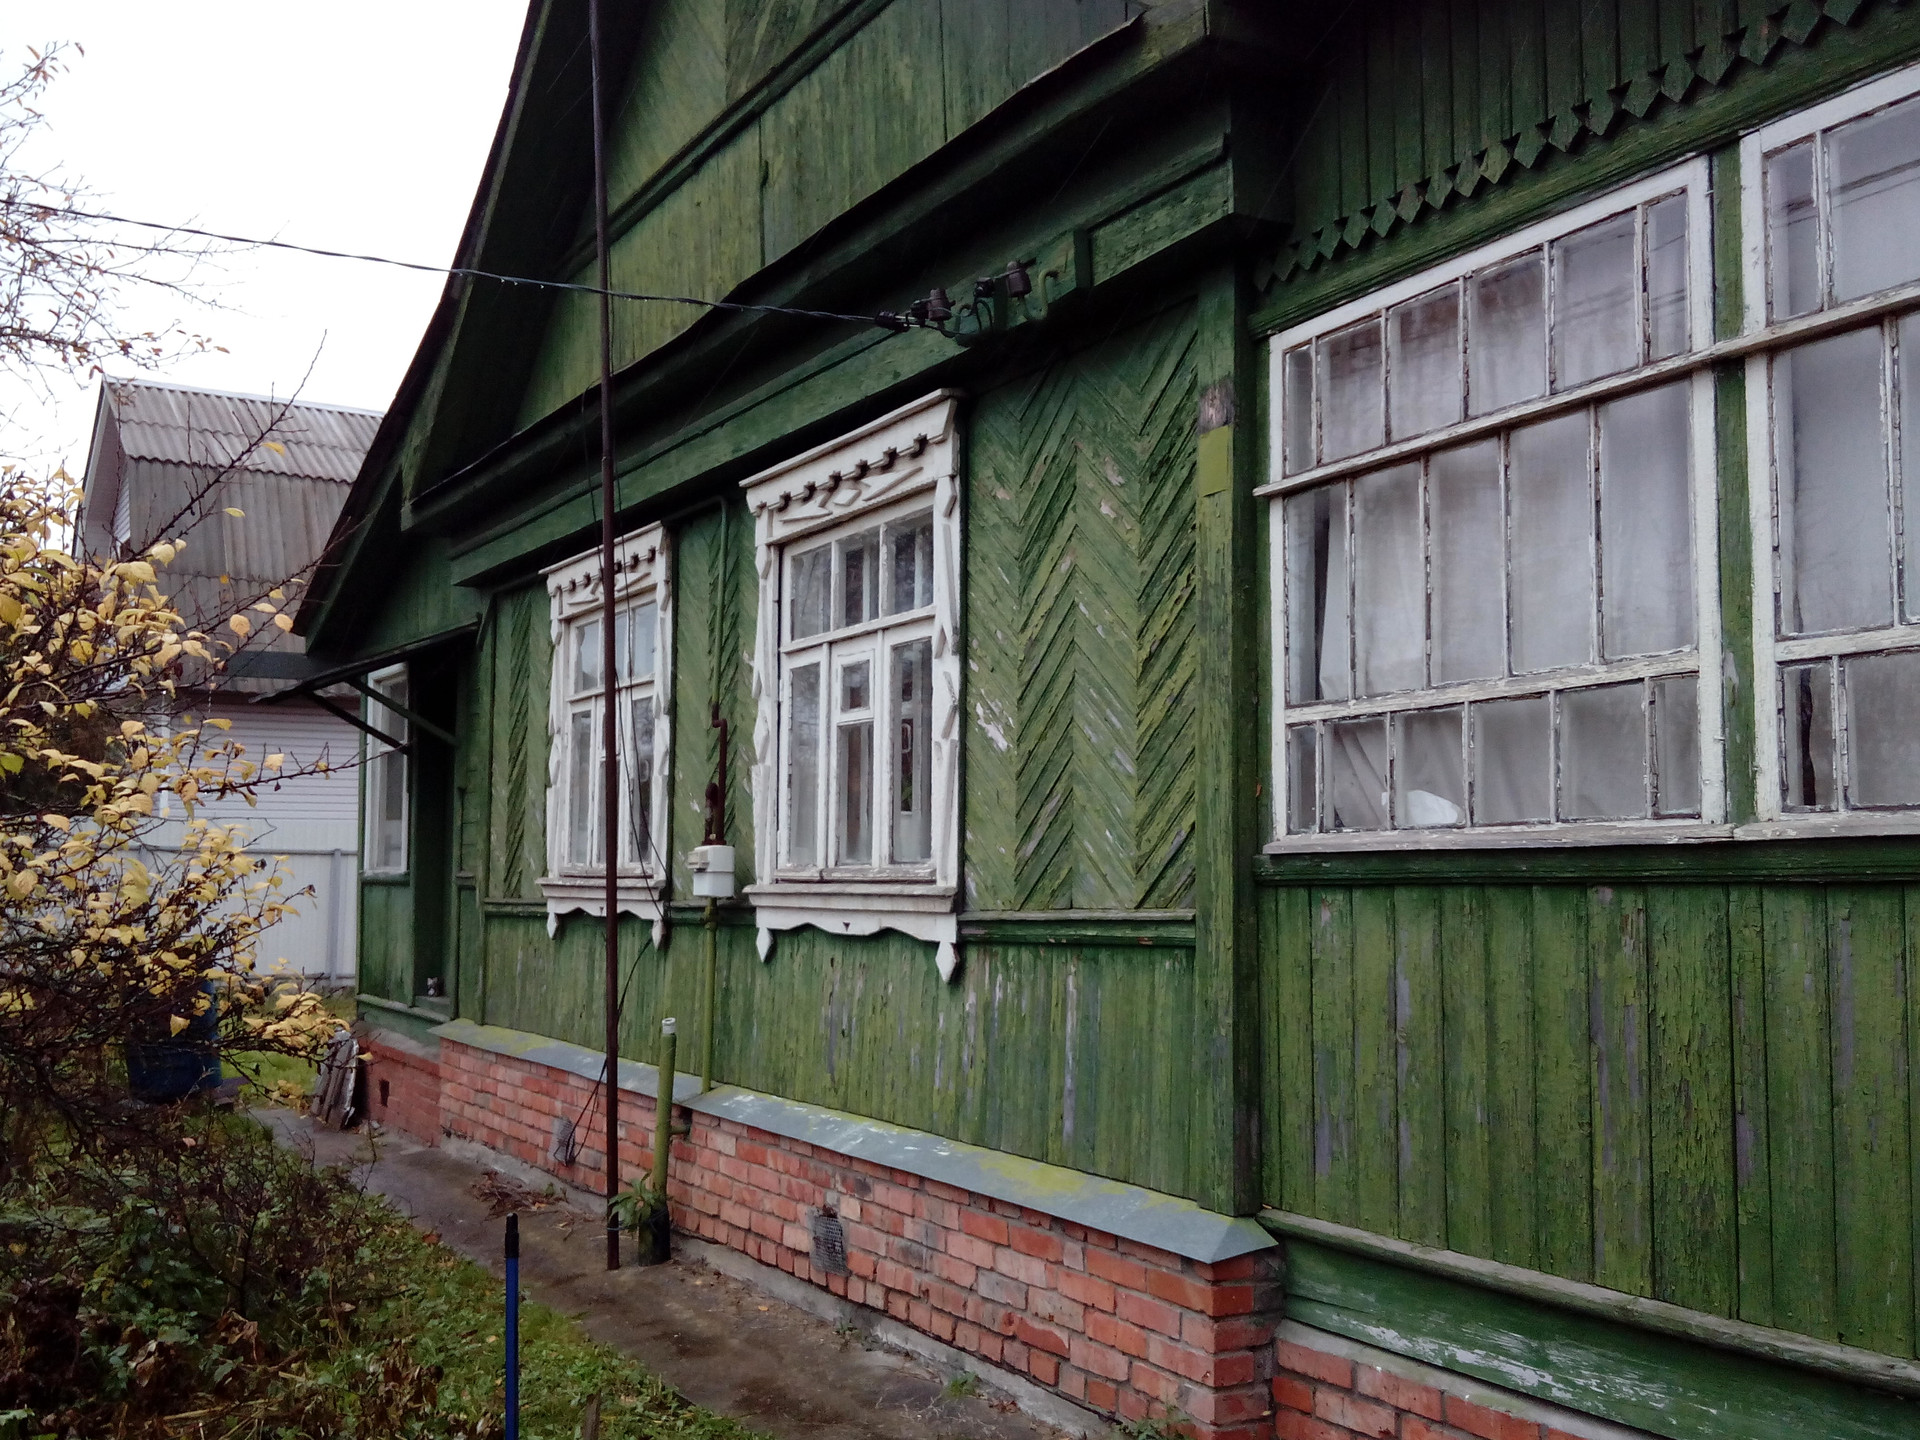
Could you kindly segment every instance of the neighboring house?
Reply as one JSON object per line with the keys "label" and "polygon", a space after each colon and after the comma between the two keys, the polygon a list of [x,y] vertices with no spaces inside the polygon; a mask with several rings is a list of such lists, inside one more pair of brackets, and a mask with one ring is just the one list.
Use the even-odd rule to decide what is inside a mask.
{"label": "neighboring house", "polygon": [[[310,577],[380,420],[378,412],[205,391],[148,381],[109,379],[102,384],[76,531],[79,552],[123,555],[182,534],[187,543],[159,581],[189,625],[232,643],[226,620],[280,586],[294,599]],[[264,626],[218,677],[192,676],[182,688],[182,703],[191,716],[229,720],[225,738],[243,746],[250,759],[283,752],[289,769],[324,759],[341,768],[338,774],[305,774],[259,790],[253,807],[233,798],[204,807],[214,818],[244,823],[263,851],[286,856],[290,891],[311,885],[314,893],[262,938],[260,962],[333,983],[351,983],[355,971],[358,825],[357,729],[310,698],[266,706],[255,701],[312,672],[302,638]]]}
{"label": "neighboring house", "polygon": [[[1913,557],[1920,457],[1920,11],[1887,0],[1295,3],[669,0],[607,9],[615,287],[865,315],[946,290],[962,338],[814,318],[614,302],[622,667],[599,674],[597,332],[590,298],[455,278],[360,474],[300,623],[326,675],[388,673],[432,727],[388,764],[393,840],[362,880],[361,998],[388,1119],[599,1186],[603,864],[619,865],[625,1173],[639,1169],[660,1019],[677,1016],[688,1069],[707,1040],[702,919],[686,867],[729,721],[725,839],[739,851],[742,895],[720,906],[713,1078],[673,1164],[675,1223],[912,1327],[1081,1416],[1171,1416],[1204,1437],[1913,1437],[1920,1425],[1920,585]],[[457,264],[486,272],[593,282],[584,0],[540,0]],[[598,853],[596,720],[612,698],[628,763],[621,855]]]}

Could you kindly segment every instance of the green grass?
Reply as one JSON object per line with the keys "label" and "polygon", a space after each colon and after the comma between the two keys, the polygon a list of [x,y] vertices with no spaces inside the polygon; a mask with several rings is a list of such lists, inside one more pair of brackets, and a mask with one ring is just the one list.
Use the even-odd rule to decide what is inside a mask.
{"label": "green grass", "polygon": [[[442,1368],[438,1402],[450,1433],[495,1434],[487,1419],[501,1414],[504,1380],[504,1288],[501,1279],[414,1231],[396,1216],[398,1228],[389,1235],[391,1262],[410,1278],[405,1292],[383,1303],[370,1319],[359,1350],[379,1345],[385,1339],[409,1337],[414,1360]],[[587,1337],[570,1318],[541,1304],[522,1300],[521,1313],[521,1433],[525,1440],[575,1440],[590,1397],[601,1395],[601,1440],[759,1440],[762,1433],[693,1405],[635,1361]],[[365,1358],[342,1357],[349,1371]]]}
{"label": "green grass", "polygon": [[[311,1097],[317,1080],[318,1063],[284,1055],[258,1054],[231,1061],[228,1065],[246,1081],[244,1100],[249,1104],[275,1104],[301,1109]],[[326,997],[326,1009],[350,1025],[356,1017],[356,1003],[352,992],[342,992]]]}

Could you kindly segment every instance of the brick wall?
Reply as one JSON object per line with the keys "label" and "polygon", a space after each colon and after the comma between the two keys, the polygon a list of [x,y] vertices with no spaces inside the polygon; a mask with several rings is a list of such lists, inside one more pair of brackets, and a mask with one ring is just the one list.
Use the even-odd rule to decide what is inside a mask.
{"label": "brick wall", "polygon": [[[1573,1433],[1486,1405],[1488,1387],[1461,1383],[1475,1399],[1276,1335],[1283,1296],[1276,1250],[1210,1266],[981,1195],[712,1116],[693,1114],[691,1135],[674,1141],[669,1187],[673,1225],[889,1316],[1112,1418],[1172,1418],[1196,1440],[1574,1440]],[[591,1192],[604,1188],[605,1131],[597,1085],[566,1071],[442,1041],[437,1069],[437,1132],[483,1144]],[[620,1149],[623,1178],[631,1182],[650,1164],[654,1101],[622,1091]],[[814,1255],[814,1221],[834,1214],[844,1238],[845,1272],[823,1268]],[[578,1159],[564,1166],[553,1156],[555,1120],[577,1124]],[[374,1042],[376,1075],[427,1074]],[[1510,1396],[1521,1411],[1577,1416]],[[415,1116],[419,1106],[394,1088],[394,1103]],[[1444,1386],[1446,1373],[1415,1367]]]}
{"label": "brick wall", "polygon": [[388,1037],[377,1031],[360,1036],[359,1046],[368,1059],[368,1105],[373,1119],[432,1145],[441,1135],[440,1107],[441,1097],[440,1063],[433,1050],[400,1037]]}
{"label": "brick wall", "polygon": [[[1465,1440],[1578,1440],[1574,1434],[1545,1422],[1479,1403],[1488,1397],[1481,1388],[1475,1401],[1428,1383],[1279,1337],[1272,1386],[1275,1440]],[[1527,1403],[1528,1411],[1555,1411],[1557,1407]],[[1579,1422],[1572,1412],[1562,1412],[1570,1425]],[[1431,1372],[1432,1380],[1443,1380],[1444,1372]]]}

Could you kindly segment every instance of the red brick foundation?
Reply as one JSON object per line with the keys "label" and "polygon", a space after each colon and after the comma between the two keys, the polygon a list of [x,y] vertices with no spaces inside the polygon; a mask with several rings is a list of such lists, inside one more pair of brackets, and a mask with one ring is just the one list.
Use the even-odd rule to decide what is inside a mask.
{"label": "red brick foundation", "polygon": [[[674,1226],[888,1316],[1111,1418],[1165,1418],[1196,1440],[1344,1440],[1358,1436],[1414,1440],[1572,1440],[1563,1431],[1277,1335],[1282,1298],[1277,1250],[1208,1265],[969,1191],[707,1114],[692,1113],[690,1135],[674,1142],[669,1188]],[[474,1141],[590,1192],[602,1190],[605,1135],[597,1085],[568,1071],[442,1040],[437,1065],[376,1038],[368,1043],[375,1081],[388,1079],[387,1117],[375,1096],[375,1116],[430,1142],[444,1136]],[[622,1091],[622,1173],[637,1177],[650,1160],[654,1101]],[[825,1212],[837,1216],[844,1239],[846,1272],[833,1274],[814,1261],[813,1221]],[[577,1124],[578,1161],[563,1166],[553,1156],[556,1118]],[[429,1085],[433,1102],[431,1132],[423,1126]]]}
{"label": "red brick foundation", "polygon": [[361,1037],[359,1046],[368,1059],[368,1105],[374,1120],[429,1144],[437,1144],[441,1134],[441,1068],[434,1049],[377,1031]]}

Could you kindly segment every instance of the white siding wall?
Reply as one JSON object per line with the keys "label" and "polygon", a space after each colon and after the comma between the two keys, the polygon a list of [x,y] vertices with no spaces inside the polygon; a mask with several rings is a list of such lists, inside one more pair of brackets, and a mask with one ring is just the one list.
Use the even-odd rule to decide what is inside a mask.
{"label": "white siding wall", "polygon": [[259,854],[287,856],[290,892],[311,885],[316,893],[294,902],[298,913],[265,934],[260,947],[260,965],[344,983],[353,981],[356,946],[359,785],[359,732],[315,706],[294,702],[272,706],[235,701],[218,703],[209,714],[232,722],[224,738],[244,748],[244,758],[258,762],[274,752],[286,755],[286,771],[326,760],[335,773],[302,776],[274,783],[257,792],[253,807],[236,798],[201,807],[205,817],[246,827]]}

